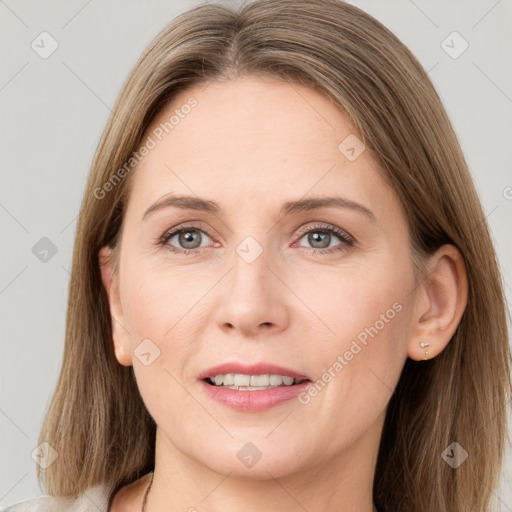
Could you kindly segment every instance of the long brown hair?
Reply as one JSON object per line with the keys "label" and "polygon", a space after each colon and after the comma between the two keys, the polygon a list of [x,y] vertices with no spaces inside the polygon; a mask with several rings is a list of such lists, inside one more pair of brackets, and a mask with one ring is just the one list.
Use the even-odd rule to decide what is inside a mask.
{"label": "long brown hair", "polygon": [[[374,501],[380,512],[487,511],[493,489],[497,487],[507,435],[506,403],[511,391],[507,317],[500,273],[485,217],[461,149],[444,108],[428,76],[411,52],[383,25],[358,8],[337,0],[258,0],[234,9],[224,5],[206,4],[191,9],[168,24],[144,52],[126,80],[102,136],[91,167],[78,220],[69,291],[64,355],[61,372],[40,436],[60,454],[55,462],[37,475],[49,495],[75,496],[100,483],[107,483],[111,493],[153,469],[156,425],[143,404],[131,367],[120,366],[114,355],[107,297],[101,279],[98,258],[99,248],[108,245],[116,249],[133,172],[126,164],[140,146],[149,123],[177,93],[196,83],[245,75],[270,76],[311,87],[331,98],[358,130],[366,146],[379,160],[407,215],[413,251],[426,257],[446,242],[455,245],[465,259],[470,295],[463,317],[449,345],[437,358],[423,362],[407,361],[388,408],[374,480]],[[470,454],[466,462],[454,471],[440,455],[455,440]]]}

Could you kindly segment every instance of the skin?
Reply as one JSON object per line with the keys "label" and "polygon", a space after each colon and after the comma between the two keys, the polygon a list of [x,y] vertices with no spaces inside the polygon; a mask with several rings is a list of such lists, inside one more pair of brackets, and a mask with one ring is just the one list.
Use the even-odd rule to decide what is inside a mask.
{"label": "skin", "polygon": [[[318,511],[371,512],[374,470],[386,409],[407,357],[420,361],[426,354],[419,342],[429,342],[428,358],[435,357],[446,347],[459,322],[467,300],[467,282],[463,262],[454,246],[443,246],[426,262],[430,277],[417,282],[411,256],[407,220],[375,157],[367,149],[353,162],[338,150],[339,143],[356,131],[330,100],[310,89],[277,80],[247,77],[197,85],[183,92],[151,123],[147,135],[193,95],[199,103],[141,162],[131,178],[132,191],[123,223],[118,272],[113,274],[110,250],[105,246],[99,254],[104,284],[109,297],[116,357],[121,365],[133,365],[141,395],[157,426],[155,475],[147,506],[148,512],[168,510],[233,511]],[[267,362],[289,367],[317,381],[351,346],[352,341],[397,303],[402,308],[306,406],[294,399],[260,413],[235,411],[213,401],[201,390],[198,373],[224,361]],[[374,219],[354,209],[330,207],[280,216],[278,212],[285,201],[335,194],[371,209]],[[144,211],[169,193],[192,195],[218,202],[222,209],[218,214],[194,210],[162,209],[143,220]],[[115,495],[113,512],[139,511],[149,475]],[[185,249],[177,235],[161,246],[157,241],[167,232],[186,223],[195,224],[199,253],[184,255],[167,248]],[[339,227],[355,240],[351,246],[332,233],[329,246],[343,249],[329,254],[311,235],[321,232],[316,225]],[[146,367],[132,352],[147,338],[159,348],[161,355]],[[264,251],[250,264],[235,251],[246,236],[252,236]],[[249,441],[258,447],[263,457],[249,469],[235,455]]]}

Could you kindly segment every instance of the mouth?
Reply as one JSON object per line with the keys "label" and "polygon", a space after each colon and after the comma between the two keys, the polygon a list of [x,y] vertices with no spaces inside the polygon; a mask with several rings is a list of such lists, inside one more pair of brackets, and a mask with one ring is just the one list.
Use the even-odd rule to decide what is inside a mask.
{"label": "mouth", "polygon": [[305,382],[311,382],[306,378],[295,378],[289,375],[273,374],[250,374],[228,373],[226,374],[217,374],[204,378],[203,381],[212,386],[240,391],[259,391],[282,387],[290,387],[298,385]]}
{"label": "mouth", "polygon": [[292,369],[269,363],[261,362],[252,364],[237,362],[226,362],[203,371],[198,377],[209,385],[221,388],[243,391],[257,391],[271,389],[278,387],[290,387],[298,385],[306,381],[311,382],[308,376],[299,373]]}
{"label": "mouth", "polygon": [[293,399],[305,391],[312,381],[308,376],[286,367],[263,362],[252,364],[247,364],[236,362],[228,362],[205,370],[198,376],[204,391],[210,398],[222,405],[243,412],[261,412],[286,402],[293,404]]}

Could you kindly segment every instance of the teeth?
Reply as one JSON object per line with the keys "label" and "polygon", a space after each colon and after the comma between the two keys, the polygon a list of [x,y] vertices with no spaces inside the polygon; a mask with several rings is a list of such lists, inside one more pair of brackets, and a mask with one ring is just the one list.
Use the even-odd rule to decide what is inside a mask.
{"label": "teeth", "polygon": [[275,387],[284,385],[289,386],[302,382],[302,379],[295,379],[289,376],[273,375],[256,375],[232,374],[221,374],[210,377],[210,381],[217,386],[228,387],[234,389],[242,388],[250,390],[253,389],[266,389],[270,387]]}
{"label": "teeth", "polygon": [[255,376],[257,375],[252,375],[250,378],[250,385],[253,386],[268,386],[269,384],[269,376],[267,375],[261,375]]}
{"label": "teeth", "polygon": [[250,378],[252,378],[248,375],[236,374],[234,376],[234,385],[237,386],[249,386],[250,384]]}
{"label": "teeth", "polygon": [[283,380],[281,376],[279,375],[270,375],[269,378],[269,384],[274,386],[278,386],[282,384],[283,382]]}
{"label": "teeth", "polygon": [[[234,385],[234,374],[227,374],[223,376],[223,381],[221,384],[221,385],[230,386]],[[222,375],[221,376],[222,378]]]}

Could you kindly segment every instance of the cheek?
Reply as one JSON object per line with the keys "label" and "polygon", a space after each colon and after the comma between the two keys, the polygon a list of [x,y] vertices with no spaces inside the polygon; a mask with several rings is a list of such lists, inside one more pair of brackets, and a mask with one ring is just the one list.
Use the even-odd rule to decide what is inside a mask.
{"label": "cheek", "polygon": [[174,337],[176,332],[189,331],[196,324],[190,320],[196,318],[201,309],[200,299],[214,283],[209,275],[202,275],[198,272],[190,272],[176,267],[171,270],[153,267],[147,264],[135,262],[125,268],[130,269],[126,277],[122,291],[123,303],[123,312],[127,328],[132,334],[133,341],[147,337],[154,339],[156,343],[162,342],[164,338]]}
{"label": "cheek", "polygon": [[[183,390],[196,380],[198,354],[202,352],[200,345],[206,323],[210,314],[207,301],[202,299],[215,282],[215,277],[210,273],[193,272],[189,269],[165,268],[134,259],[126,264],[126,277],[122,291],[124,317],[131,341],[133,355],[133,365],[139,388],[150,414],[169,408],[169,404],[180,403],[180,408],[198,407]],[[139,357],[149,352],[151,356]],[[168,419],[174,422],[174,417]]]}
{"label": "cheek", "polygon": [[[409,261],[403,258],[402,263],[390,250],[388,254],[376,254],[358,261],[348,261],[338,267],[323,268],[317,267],[312,270],[299,269],[292,275],[287,276],[287,282],[302,303],[295,306],[295,311],[302,312],[302,319],[296,319],[297,323],[307,323],[309,331],[314,330],[314,339],[321,343],[322,349],[321,354],[331,357],[333,353],[350,349],[351,341],[358,340],[363,346],[371,340],[377,341],[373,345],[385,345],[384,339],[399,337],[398,332],[409,324],[408,315],[404,313],[413,297],[414,275]],[[303,347],[309,340],[304,339]],[[297,302],[291,299],[290,305]]]}
{"label": "cheek", "polygon": [[[311,339],[315,342],[312,364],[318,384],[303,400],[318,408],[319,418],[328,410],[322,421],[330,417],[344,422],[349,421],[368,423],[381,412],[396,385],[407,354],[407,344],[411,323],[414,276],[410,263],[405,258],[401,266],[397,257],[390,254],[388,257],[374,258],[372,263],[353,265],[323,273],[317,272],[313,286],[297,279],[293,289],[315,315],[307,313],[307,324]],[[311,343],[305,339],[303,345],[305,352],[311,354]],[[354,432],[359,429],[354,426]]]}
{"label": "cheek", "polygon": [[[127,261],[125,281],[121,283],[124,320],[131,344],[133,368],[141,394],[148,410],[153,417],[157,417],[172,404],[180,403],[180,410],[194,405],[182,386],[186,387],[195,379],[196,368],[194,364],[200,349],[198,345],[206,316],[205,306],[200,299],[212,285],[208,276],[201,277],[196,273],[181,271],[175,268],[171,271]],[[165,420],[174,422],[174,416]]]}
{"label": "cheek", "polygon": [[[134,351],[133,368],[139,390],[148,411],[159,425],[165,425],[166,430],[179,432],[184,441],[188,434],[183,428],[183,417],[198,416],[198,405],[185,389],[191,384],[194,373],[194,362],[199,352],[199,342],[204,324],[202,319],[204,308],[199,300],[204,293],[207,283],[197,275],[188,272],[186,276],[177,269],[171,272],[153,269],[147,265],[138,269],[134,264],[131,277],[125,288],[126,296],[126,304],[124,312]],[[151,353],[149,365],[140,357],[140,353]]]}

